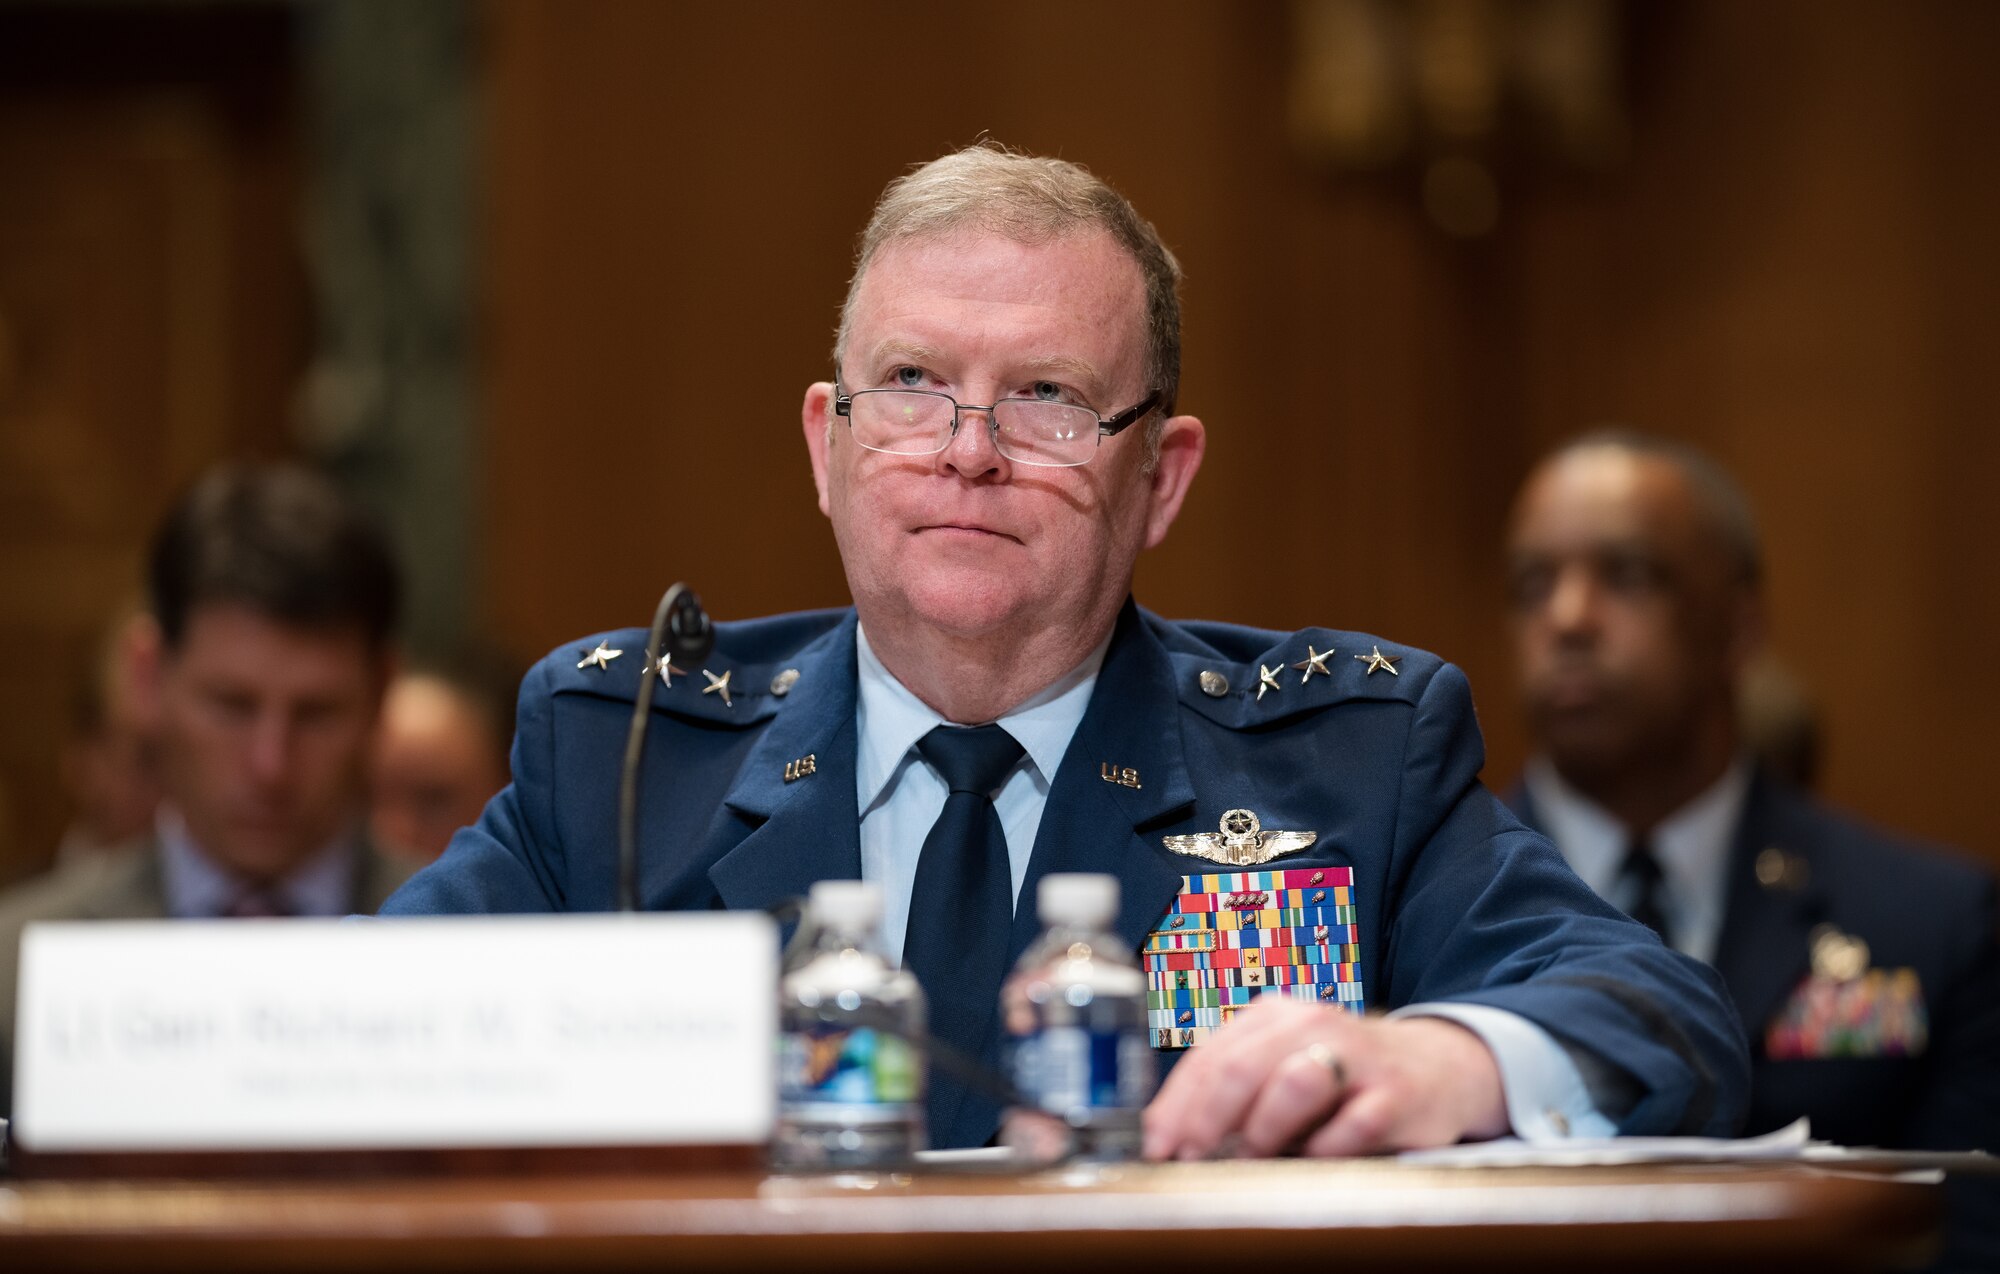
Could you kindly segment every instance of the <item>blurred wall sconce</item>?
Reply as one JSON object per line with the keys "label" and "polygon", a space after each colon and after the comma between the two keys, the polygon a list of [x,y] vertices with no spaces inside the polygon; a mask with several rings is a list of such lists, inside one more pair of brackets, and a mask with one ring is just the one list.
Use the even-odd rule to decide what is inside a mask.
{"label": "blurred wall sconce", "polygon": [[1594,172],[1618,165],[1629,149],[1629,126],[1622,94],[1624,7],[1620,0],[1290,0],[1289,124],[1294,148],[1306,162],[1335,172],[1413,175],[1419,205],[1432,226],[1453,238],[1474,239],[1490,234],[1500,219],[1503,179],[1540,167]]}

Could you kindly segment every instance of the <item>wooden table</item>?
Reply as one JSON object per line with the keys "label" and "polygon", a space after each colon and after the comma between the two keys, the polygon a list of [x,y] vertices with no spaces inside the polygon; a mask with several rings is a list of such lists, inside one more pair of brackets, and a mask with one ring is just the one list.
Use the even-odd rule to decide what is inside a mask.
{"label": "wooden table", "polygon": [[1373,1269],[1584,1270],[1861,1270],[1920,1264],[1934,1247],[1937,1187],[1796,1166],[1444,1169],[1377,1161],[1281,1162],[1090,1167],[1005,1177],[940,1173],[802,1178],[731,1174],[238,1183],[96,1181],[0,1183],[0,1270],[80,1270],[617,1270],[949,1271],[1306,1270],[1327,1274]]}

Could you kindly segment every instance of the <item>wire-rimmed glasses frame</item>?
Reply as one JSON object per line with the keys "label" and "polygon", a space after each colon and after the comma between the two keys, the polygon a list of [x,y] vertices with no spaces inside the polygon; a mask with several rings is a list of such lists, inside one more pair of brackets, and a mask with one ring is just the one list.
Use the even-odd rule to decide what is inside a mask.
{"label": "wire-rimmed glasses frame", "polygon": [[[849,392],[835,383],[834,415],[847,418],[856,441],[861,447],[883,453],[916,456],[937,454],[947,449],[958,434],[963,412],[985,412],[997,451],[1013,462],[1042,467],[1074,467],[1087,464],[1097,451],[1103,438],[1114,436],[1142,420],[1160,404],[1162,393],[1157,387],[1138,404],[1110,416],[1100,417],[1085,405],[1054,403],[1036,399],[998,399],[993,405],[963,404],[948,394],[928,390],[880,389]],[[888,445],[878,432],[878,442],[868,442],[861,434],[855,412],[858,399],[866,420],[875,420],[868,406],[915,398],[936,402],[941,418],[917,432],[908,441],[911,445]],[[1072,445],[1085,434],[1050,434],[1039,437],[1032,431],[1010,431],[1001,413],[1016,419],[1021,411],[1045,411],[1048,407],[1077,414],[1080,426],[1083,418],[1095,423],[1095,430],[1088,434],[1089,449],[1072,458],[1049,458],[1050,452],[1036,453],[1035,445]],[[941,436],[935,433],[937,426],[944,423],[941,417],[942,404],[950,404],[949,428]]]}

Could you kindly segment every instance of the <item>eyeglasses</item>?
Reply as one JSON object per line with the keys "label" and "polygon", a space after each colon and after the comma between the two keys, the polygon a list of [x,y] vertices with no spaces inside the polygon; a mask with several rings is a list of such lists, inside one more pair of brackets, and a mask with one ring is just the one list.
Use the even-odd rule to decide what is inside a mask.
{"label": "eyeglasses", "polygon": [[945,393],[911,390],[869,390],[847,393],[836,387],[834,414],[848,418],[855,441],[867,449],[897,455],[932,455],[947,449],[959,429],[961,412],[985,412],[997,450],[1012,462],[1036,466],[1071,467],[1089,463],[1103,437],[1113,436],[1145,418],[1160,402],[1162,392],[1156,389],[1137,405],[1103,419],[1088,407],[1036,399],[1002,399],[991,405],[961,404]]}

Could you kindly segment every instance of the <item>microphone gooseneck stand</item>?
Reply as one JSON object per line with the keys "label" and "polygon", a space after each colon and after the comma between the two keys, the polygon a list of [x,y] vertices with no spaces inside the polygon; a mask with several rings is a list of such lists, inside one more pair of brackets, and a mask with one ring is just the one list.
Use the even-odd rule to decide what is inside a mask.
{"label": "microphone gooseneck stand", "polygon": [[629,726],[620,779],[618,819],[618,896],[620,912],[633,913],[639,906],[637,845],[638,783],[654,689],[659,676],[663,643],[672,666],[692,669],[706,660],[714,645],[713,626],[696,592],[678,581],[667,590],[657,606],[648,635],[645,660]]}

